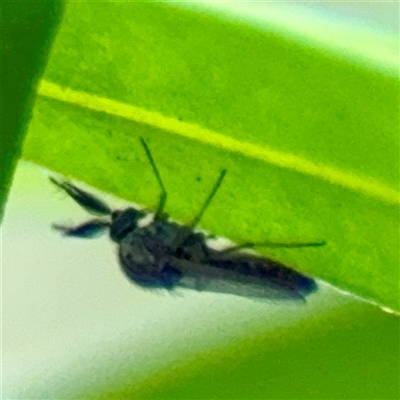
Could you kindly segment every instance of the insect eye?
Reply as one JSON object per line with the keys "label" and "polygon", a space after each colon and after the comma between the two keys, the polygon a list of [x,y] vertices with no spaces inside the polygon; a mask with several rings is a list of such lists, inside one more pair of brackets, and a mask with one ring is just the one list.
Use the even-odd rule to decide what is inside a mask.
{"label": "insect eye", "polygon": [[126,237],[126,235],[136,229],[138,220],[143,216],[143,212],[132,208],[128,208],[128,209],[120,211],[114,211],[111,216],[112,221],[110,229],[110,236],[112,240],[118,243]]}

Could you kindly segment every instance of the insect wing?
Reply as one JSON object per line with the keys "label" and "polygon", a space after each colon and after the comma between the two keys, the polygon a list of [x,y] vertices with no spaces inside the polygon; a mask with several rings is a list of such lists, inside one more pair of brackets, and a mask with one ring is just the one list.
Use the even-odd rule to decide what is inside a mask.
{"label": "insect wing", "polygon": [[225,254],[219,257],[218,253],[214,253],[208,261],[210,265],[216,268],[232,272],[238,276],[256,280],[262,285],[267,287],[274,288],[280,292],[285,292],[290,293],[295,292],[302,297],[314,292],[318,289],[315,280],[275,260],[265,257],[243,253]]}
{"label": "insect wing", "polygon": [[307,295],[316,289],[315,281],[283,265],[272,260],[244,255],[238,257],[211,259],[201,264],[179,259],[174,259],[174,265],[181,273],[181,278],[177,284],[178,286],[202,291],[231,294],[253,298],[276,300],[288,300],[303,301]]}

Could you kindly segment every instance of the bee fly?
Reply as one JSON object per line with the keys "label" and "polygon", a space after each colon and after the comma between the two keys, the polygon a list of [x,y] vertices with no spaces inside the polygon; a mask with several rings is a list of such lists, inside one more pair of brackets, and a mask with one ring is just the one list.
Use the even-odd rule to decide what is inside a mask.
{"label": "bee fly", "polygon": [[141,138],[141,142],[158,183],[161,193],[156,211],[151,222],[142,227],[139,222],[149,214],[145,211],[131,207],[121,210],[113,210],[104,202],[93,195],[82,190],[71,183],[50,178],[52,182],[64,191],[83,208],[96,217],[77,226],[69,227],[56,224],[52,226],[67,236],[83,238],[94,238],[108,229],[111,240],[118,244],[118,252],[121,268],[128,278],[141,287],[154,289],[161,288],[172,290],[178,287],[183,287],[204,291],[227,293],[250,297],[273,299],[304,300],[305,296],[315,291],[317,286],[314,280],[272,259],[243,252],[243,250],[261,246],[292,248],[299,247],[322,246],[325,242],[297,243],[284,243],[266,242],[258,244],[254,243],[247,243],[220,250],[211,247],[208,242],[210,236],[194,230],[218,190],[227,171],[223,170],[197,216],[187,225],[181,225],[171,221],[164,211],[167,195],[163,182],[146,142]]}

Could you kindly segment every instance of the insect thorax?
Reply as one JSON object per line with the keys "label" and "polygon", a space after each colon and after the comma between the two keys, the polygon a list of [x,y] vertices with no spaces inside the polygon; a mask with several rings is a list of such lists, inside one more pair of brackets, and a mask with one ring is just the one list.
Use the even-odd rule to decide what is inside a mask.
{"label": "insect thorax", "polygon": [[158,235],[154,235],[152,231],[153,225],[146,227],[138,228],[127,234],[123,240],[119,243],[119,258],[122,269],[129,279],[143,287],[172,289],[179,281],[181,277],[181,273],[178,269],[173,267],[173,256],[171,256],[170,248],[166,243],[163,236]]}

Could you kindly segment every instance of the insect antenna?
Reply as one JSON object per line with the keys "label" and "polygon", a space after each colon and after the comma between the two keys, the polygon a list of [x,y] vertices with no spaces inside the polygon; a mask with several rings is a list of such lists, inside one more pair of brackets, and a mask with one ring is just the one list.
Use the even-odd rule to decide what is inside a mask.
{"label": "insect antenna", "polygon": [[160,219],[164,216],[163,212],[167,198],[167,193],[160,175],[150,151],[149,147],[145,141],[141,136],[140,139],[150,163],[159,185],[161,190],[160,198],[159,203],[157,207],[155,215],[155,219]]}
{"label": "insect antenna", "polygon": [[104,202],[93,195],[80,189],[67,181],[59,181],[52,177],[49,177],[50,181],[68,194],[73,200],[90,213],[96,215],[109,215],[113,212],[108,205]]}
{"label": "insect antenna", "polygon": [[221,171],[220,175],[211,192],[206,200],[197,216],[196,216],[188,226],[191,228],[193,228],[197,226],[207,208],[208,207],[219,188],[227,172],[227,170],[225,169]]}
{"label": "insect antenna", "polygon": [[106,231],[110,226],[109,222],[98,219],[93,219],[77,226],[70,227],[65,225],[55,224],[52,225],[53,229],[61,231],[64,236],[68,236],[82,238],[95,238]]}

